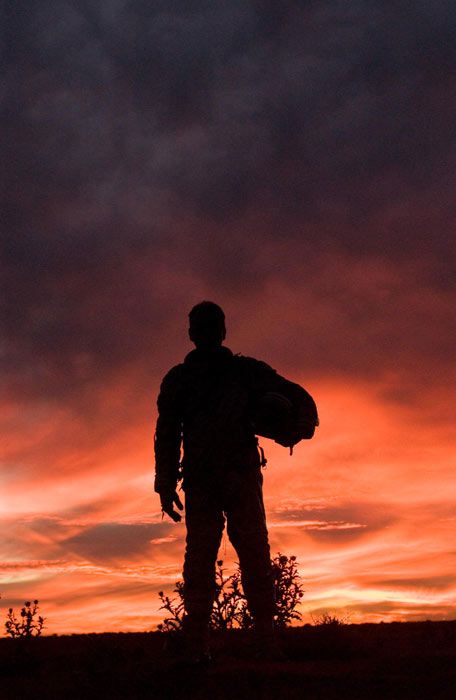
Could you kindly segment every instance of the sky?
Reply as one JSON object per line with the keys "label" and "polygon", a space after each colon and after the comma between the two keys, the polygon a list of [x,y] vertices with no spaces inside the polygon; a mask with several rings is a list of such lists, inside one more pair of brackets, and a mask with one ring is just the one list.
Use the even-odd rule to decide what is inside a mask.
{"label": "sky", "polygon": [[[301,610],[305,623],[327,611],[355,622],[456,618],[456,479],[454,453],[455,161],[456,8],[452,0],[384,3],[380,0],[255,1],[251,0],[86,0],[34,0],[4,6],[2,147],[7,167],[2,180],[0,388],[1,458],[0,485],[0,615],[37,597],[50,633],[151,630],[162,619],[158,591],[170,592],[181,575],[185,527],[162,518],[154,486],[153,438],[158,390],[162,376],[192,348],[187,336],[187,311],[206,298],[221,304],[227,317],[227,346],[267,362],[285,376],[304,385],[318,403],[321,423],[313,440],[300,443],[293,453],[262,439],[268,460],[264,490],[272,553],[295,554],[305,589]],[[237,558],[225,536],[220,554],[229,569]]]}

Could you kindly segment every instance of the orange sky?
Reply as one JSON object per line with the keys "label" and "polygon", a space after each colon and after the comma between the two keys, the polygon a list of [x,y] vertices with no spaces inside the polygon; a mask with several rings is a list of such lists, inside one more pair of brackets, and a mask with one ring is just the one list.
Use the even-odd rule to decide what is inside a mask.
{"label": "orange sky", "polygon": [[[309,390],[318,404],[322,424],[312,441],[298,445],[293,456],[266,440],[265,494],[272,551],[296,555],[304,582],[303,620],[326,611],[349,615],[352,621],[456,617],[456,524],[454,311],[456,307],[454,243],[455,87],[452,52],[456,14],[454,2],[412,3],[405,14],[398,3],[320,0],[310,3],[232,1],[228,3],[131,2],[67,3],[33,0],[7,13],[2,123],[6,168],[0,196],[4,216],[0,254],[0,528],[0,614],[38,597],[50,632],[152,629],[160,620],[158,590],[170,591],[181,572],[185,528],[162,519],[153,486],[153,438],[156,398],[162,376],[191,349],[187,336],[187,311],[204,298],[220,304],[227,315],[227,347],[265,361]],[[221,556],[232,565],[235,555],[224,541]]]}
{"label": "orange sky", "polygon": [[[313,441],[299,444],[291,458],[285,449],[263,439],[269,462],[265,474],[265,495],[272,551],[296,555],[306,591],[301,610],[306,621],[326,610],[349,616],[352,621],[443,619],[454,617],[456,597],[454,538],[456,525],[454,506],[456,483],[450,433],[445,425],[429,426],[406,408],[393,409],[380,399],[385,387],[376,383],[306,382],[320,404],[321,427]],[[8,537],[2,548],[1,585],[4,606],[19,605],[24,598],[39,598],[48,621],[48,632],[65,632],[151,629],[161,618],[157,593],[161,588],[170,591],[180,574],[183,551],[184,526],[162,521],[156,496],[152,492],[153,472],[151,426],[144,424],[125,432],[112,434],[107,445],[88,455],[64,449],[53,467],[37,469],[33,478],[8,483],[8,497],[2,501],[2,526]],[[40,425],[38,416],[37,444],[47,442],[53,426]],[[235,560],[235,555],[225,537],[220,554],[230,566]]]}

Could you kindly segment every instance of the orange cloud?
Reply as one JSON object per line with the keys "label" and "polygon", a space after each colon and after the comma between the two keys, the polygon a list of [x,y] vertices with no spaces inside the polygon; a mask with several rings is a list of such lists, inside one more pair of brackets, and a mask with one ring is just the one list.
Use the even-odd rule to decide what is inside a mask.
{"label": "orange cloud", "polygon": [[[269,461],[265,474],[265,499],[269,517],[271,550],[297,555],[306,590],[302,610],[307,620],[325,610],[351,614],[353,621],[451,617],[456,601],[455,563],[453,549],[455,522],[453,513],[454,473],[448,466],[451,447],[445,426],[413,424],[409,407],[384,402],[382,383],[322,382],[310,387],[319,400],[321,426],[314,440],[297,446],[293,456],[270,441],[263,441]],[[115,450],[95,453],[99,461],[92,473],[84,469],[56,479],[50,469],[26,489],[28,499],[13,490],[2,514],[3,529],[9,534],[0,574],[4,605],[19,605],[22,598],[38,597],[49,620],[47,630],[60,632],[125,629],[148,629],[160,620],[158,589],[170,591],[180,575],[184,544],[184,526],[161,520],[156,496],[152,492],[152,463],[147,453],[147,434],[140,441],[134,429],[130,434],[138,460],[130,473],[129,431],[121,435]],[[220,555],[232,567],[237,557],[224,536]]]}

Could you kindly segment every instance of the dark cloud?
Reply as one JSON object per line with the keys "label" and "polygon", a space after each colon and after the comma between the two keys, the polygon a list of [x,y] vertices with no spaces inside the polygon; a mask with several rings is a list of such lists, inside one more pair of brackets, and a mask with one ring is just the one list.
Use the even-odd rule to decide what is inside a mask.
{"label": "dark cloud", "polygon": [[370,504],[368,509],[365,504],[353,502],[348,504],[331,507],[320,507],[316,510],[310,510],[306,507],[302,508],[280,510],[273,510],[270,515],[271,522],[276,525],[285,524],[290,526],[295,524],[296,528],[302,528],[309,536],[322,542],[336,542],[340,543],[368,536],[372,533],[392,525],[397,518],[383,505]]}
{"label": "dark cloud", "polygon": [[[436,603],[431,606],[424,601],[421,603],[411,603],[401,600],[399,610],[396,602],[392,602],[388,600],[380,601],[371,603],[362,602],[343,606],[339,616],[337,609],[332,608],[330,613],[334,614],[344,621],[350,622],[351,616],[355,616],[361,614],[375,618],[379,621],[403,621],[405,614],[407,617],[407,621],[440,620],[445,620],[452,619],[454,614],[454,607],[451,605],[440,604]],[[319,607],[312,610],[312,614],[316,620],[321,615],[328,613],[328,607]]]}
{"label": "dark cloud", "polygon": [[78,605],[82,610],[85,602],[91,606],[99,604],[107,599],[108,596],[112,596],[114,600],[118,598],[125,600],[125,598],[142,595],[158,597],[155,592],[152,593],[152,587],[150,581],[141,581],[141,579],[134,579],[118,585],[109,582],[109,587],[104,580],[105,585],[101,586],[97,589],[81,590],[76,588],[69,593],[61,593],[53,596],[52,603],[58,608],[70,608],[74,611],[74,606]]}
{"label": "dark cloud", "polygon": [[365,503],[353,501],[354,502],[332,506],[319,505],[315,508],[307,506],[302,508],[282,509],[273,510],[272,512],[275,519],[292,522],[299,521],[322,521],[333,522],[358,523],[365,526],[377,528],[383,527],[393,522],[393,515],[386,505],[382,504],[377,505],[372,503],[367,507]]}
{"label": "dark cloud", "polygon": [[[233,314],[233,337],[282,368],[300,368],[304,354],[309,372],[367,375],[396,370],[408,388],[420,366],[447,366],[453,350],[446,330],[453,300],[451,285],[453,194],[449,181],[454,168],[452,82],[456,12],[450,1],[385,4],[379,1],[340,3],[336,0],[299,2],[160,2],[104,0],[97,4],[74,0],[57,4],[41,0],[5,9],[5,93],[3,105],[3,137],[8,166],[3,194],[6,215],[2,243],[2,360],[10,399],[26,401],[42,396],[84,415],[108,412],[100,388],[115,385],[121,373],[129,373],[131,385],[156,389],[159,375],[185,351],[185,312],[201,296],[216,296]],[[252,319],[261,308],[264,338],[239,332],[239,302],[250,297]],[[275,302],[266,295],[278,279],[284,287]],[[276,313],[278,328],[267,325]]]}
{"label": "dark cloud", "polygon": [[[169,522],[117,522],[113,520],[109,522],[97,522],[92,520],[95,524],[83,524],[66,516],[72,514],[67,510],[62,515],[54,516],[41,515],[30,517],[12,517],[3,519],[4,530],[9,533],[8,541],[3,548],[6,559],[3,568],[39,568],[51,570],[57,566],[65,567],[78,562],[81,557],[96,564],[107,565],[125,560],[132,560],[146,553],[149,562],[160,556],[160,548],[164,546],[168,553],[176,547],[175,542],[182,537],[182,529]],[[98,508],[109,504],[115,511],[116,503],[112,499],[97,502]],[[86,514],[91,511],[81,507],[79,510]]]}
{"label": "dark cloud", "polygon": [[440,591],[453,591],[456,586],[456,577],[453,575],[436,575],[434,576],[410,578],[406,576],[396,579],[390,579],[386,578],[375,581],[371,581],[371,585],[374,587],[390,588],[395,590],[418,589],[436,589]]}
{"label": "dark cloud", "polygon": [[133,559],[137,556],[146,553],[155,542],[159,544],[161,540],[169,535],[172,528],[168,523],[149,524],[145,523],[131,524],[124,524],[112,522],[99,524],[85,529],[78,534],[65,540],[61,544],[67,551],[80,555],[90,561],[99,562],[107,562],[118,559]]}

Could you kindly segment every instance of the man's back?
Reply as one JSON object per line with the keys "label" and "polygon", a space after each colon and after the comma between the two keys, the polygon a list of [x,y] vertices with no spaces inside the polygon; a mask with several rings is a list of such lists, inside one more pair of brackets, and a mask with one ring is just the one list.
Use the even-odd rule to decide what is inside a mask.
{"label": "man's back", "polygon": [[169,457],[175,459],[176,445],[182,434],[184,455],[183,464],[185,483],[204,480],[226,469],[238,469],[257,468],[260,463],[252,417],[253,407],[262,386],[276,374],[273,370],[262,362],[233,354],[228,348],[222,346],[209,351],[196,349],[187,355],[183,363],[173,368],[164,378],[158,400],[159,418],[157,425],[156,442],[158,449],[158,472],[162,461],[169,464]]}
{"label": "man's back", "polygon": [[223,470],[258,468],[261,462],[255,433],[254,416],[260,399],[268,392],[284,392],[298,403],[305,396],[311,399],[302,387],[287,380],[264,362],[240,355],[235,355],[226,347],[222,345],[207,349],[196,348],[187,355],[184,362],[172,368],[163,380],[158,401],[159,415],[156,434],[156,472],[159,483],[179,460],[181,441],[183,445],[184,456],[182,461],[184,484],[223,479]]}

